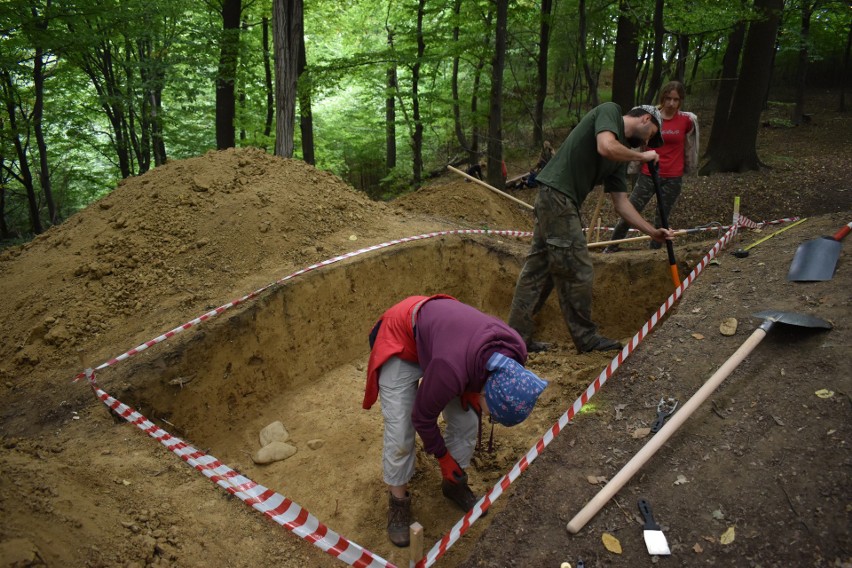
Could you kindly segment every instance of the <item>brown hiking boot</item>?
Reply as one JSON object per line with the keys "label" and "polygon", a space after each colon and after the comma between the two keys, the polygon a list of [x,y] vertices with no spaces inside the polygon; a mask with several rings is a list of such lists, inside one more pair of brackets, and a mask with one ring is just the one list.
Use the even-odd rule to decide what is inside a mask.
{"label": "brown hiking boot", "polygon": [[398,499],[389,493],[389,501],[387,530],[390,541],[395,545],[399,547],[408,547],[410,544],[410,534],[411,514],[410,510],[411,500],[411,496],[407,493],[405,498]]}
{"label": "brown hiking boot", "polygon": [[465,512],[470,511],[479,499],[474,495],[467,482],[467,476],[466,474],[459,478],[458,484],[445,480],[442,481],[442,491],[443,495],[454,502]]}

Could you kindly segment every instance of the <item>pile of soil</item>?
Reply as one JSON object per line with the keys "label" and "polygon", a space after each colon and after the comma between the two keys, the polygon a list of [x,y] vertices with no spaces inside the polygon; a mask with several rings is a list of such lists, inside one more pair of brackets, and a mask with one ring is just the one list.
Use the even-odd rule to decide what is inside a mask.
{"label": "pile of soil", "polygon": [[[233,500],[133,426],[116,423],[82,382],[70,382],[85,364],[96,365],[212,309],[326,258],[403,237],[453,228],[532,229],[531,211],[453,174],[392,203],[373,202],[332,175],[298,162],[243,148],[171,163],[124,182],[111,194],[25,245],[0,252],[2,410],[0,460],[0,560],[5,565],[170,566],[230,565],[335,566],[341,563]],[[635,566],[648,562],[633,502],[639,494],[651,500],[680,565],[723,563],[745,558],[753,565],[836,565],[850,562],[849,497],[850,382],[846,355],[850,344],[849,256],[842,253],[834,280],[813,284],[788,283],[784,277],[798,242],[832,232],[850,220],[850,160],[836,141],[848,138],[851,118],[820,109],[808,125],[794,129],[762,129],[758,152],[772,169],[689,179],[671,220],[679,228],[730,221],[733,195],[742,196],[742,213],[756,221],[799,215],[813,218],[753,249],[748,260],[723,254],[687,292],[673,313],[642,345],[594,400],[595,406],[558,437],[509,492],[439,563],[465,566],[554,565],[583,558],[587,565]],[[358,357],[338,361],[331,346],[322,353],[337,367],[316,380],[318,385],[341,384],[340,390],[309,389],[273,402],[303,417],[293,428],[322,431],[325,449],[334,456],[299,485],[240,456],[240,446],[204,448],[236,468],[280,481],[273,489],[294,497],[335,530],[401,566],[407,562],[407,551],[394,550],[383,538],[383,491],[373,435],[380,427],[380,412],[359,410],[366,346]],[[609,478],[646,442],[631,435],[654,419],[654,405],[664,395],[685,401],[761,322],[750,314],[768,308],[815,314],[835,323],[831,332],[775,331],[657,457],[577,536],[568,536],[564,525],[597,489],[588,479]],[[471,477],[478,492],[488,489],[606,365],[610,357],[575,354],[552,301],[540,337],[556,344],[554,351],[531,357],[530,366],[554,385],[525,429],[499,431],[498,456],[481,455]],[[426,528],[428,547],[459,518],[439,495],[435,465],[422,455],[415,480],[415,513]],[[491,292],[480,291],[481,307],[504,318],[526,243],[506,241],[489,244],[500,257]],[[664,253],[635,248],[615,255],[596,255],[599,277],[636,261],[664,261]],[[378,292],[353,287],[350,302],[369,305],[349,334],[365,334],[379,310]],[[633,303],[628,283],[598,280],[595,293],[617,314],[619,303]],[[677,250],[685,274],[714,242],[700,236],[680,241]],[[431,293],[452,279],[412,266],[408,271]],[[134,375],[127,370],[106,378],[108,388],[134,384]],[[605,531],[621,539],[622,554],[609,553],[600,542]],[[719,336],[719,323],[735,316],[741,325],[734,337]],[[723,546],[719,536],[734,525],[737,539]],[[358,502],[350,489],[353,476],[364,486]],[[605,199],[602,217],[605,226],[615,221]],[[740,245],[768,234],[744,232]],[[582,209],[588,221],[596,201],[591,197]],[[512,193],[532,203],[533,189]],[[323,311],[328,305],[305,305],[302,312]],[[210,416],[211,423],[231,424],[228,417]],[[255,427],[269,416],[259,408]],[[827,399],[813,394],[824,389],[834,393]]]}

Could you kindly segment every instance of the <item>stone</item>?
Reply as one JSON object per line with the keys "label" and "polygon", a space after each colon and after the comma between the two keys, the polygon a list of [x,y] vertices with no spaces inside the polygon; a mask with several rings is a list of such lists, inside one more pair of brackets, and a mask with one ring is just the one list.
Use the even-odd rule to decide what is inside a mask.
{"label": "stone", "polygon": [[292,456],[297,452],[297,448],[284,442],[272,442],[265,446],[252,455],[251,458],[255,464],[262,465],[285,460]]}
{"label": "stone", "polygon": [[273,442],[286,442],[289,438],[289,434],[283,424],[279,421],[275,421],[262,429],[260,433],[260,444],[262,448]]}
{"label": "stone", "polygon": [[726,318],[720,325],[720,333],[724,336],[734,336],[737,330],[738,322],[736,319],[731,317],[732,318]]}

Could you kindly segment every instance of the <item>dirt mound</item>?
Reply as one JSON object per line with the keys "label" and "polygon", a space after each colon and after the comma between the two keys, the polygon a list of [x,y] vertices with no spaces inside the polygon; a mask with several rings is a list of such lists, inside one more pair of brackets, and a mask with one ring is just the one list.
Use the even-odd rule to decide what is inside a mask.
{"label": "dirt mound", "polygon": [[0,336],[0,374],[15,395],[48,379],[50,383],[67,380],[70,368],[79,367],[78,352],[94,363],[150,338],[153,331],[162,331],[264,285],[296,269],[399,232],[406,217],[352,189],[335,176],[294,160],[279,159],[254,148],[210,153],[200,157],[170,163],[136,178],[129,178],[107,196],[23,246],[9,249],[0,254],[3,329]]}
{"label": "dirt mound", "polygon": [[[401,210],[434,218],[439,222],[457,224],[468,228],[483,229],[500,229],[532,231],[532,210],[473,182],[467,181],[457,174],[447,173],[442,178],[414,192],[392,202],[392,206]],[[515,197],[527,202],[522,196]]]}

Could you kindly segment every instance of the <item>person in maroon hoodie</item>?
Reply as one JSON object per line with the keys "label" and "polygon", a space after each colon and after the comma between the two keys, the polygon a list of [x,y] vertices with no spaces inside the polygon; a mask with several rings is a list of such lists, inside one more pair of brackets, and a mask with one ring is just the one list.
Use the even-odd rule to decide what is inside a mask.
{"label": "person in maroon hoodie", "polygon": [[[547,383],[523,367],[527,357],[526,345],[517,332],[502,321],[446,295],[409,297],[387,310],[375,325],[370,335],[371,348],[363,408],[368,409],[380,398],[384,422],[383,477],[389,488],[388,533],[391,542],[400,547],[409,546],[409,526],[411,522],[411,498],[407,486],[415,471],[415,433],[421,437],[425,451],[438,459],[442,475],[442,493],[467,513],[479,501],[469,487],[464,470],[469,464],[477,443],[483,412],[494,422],[508,426],[518,424],[528,416]],[[447,427],[443,435],[437,424],[441,414]]]}

